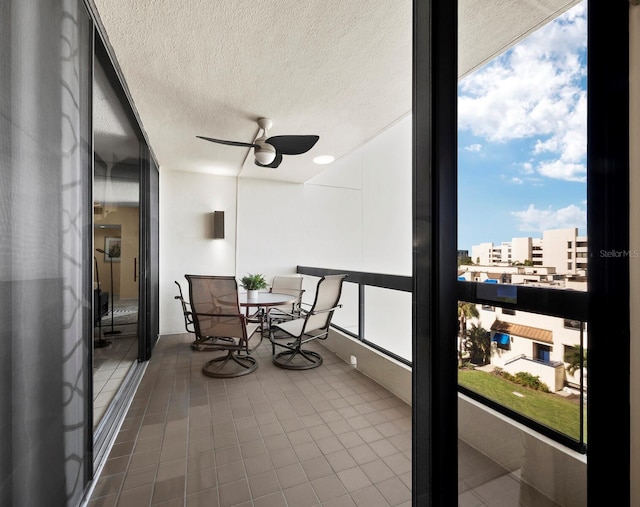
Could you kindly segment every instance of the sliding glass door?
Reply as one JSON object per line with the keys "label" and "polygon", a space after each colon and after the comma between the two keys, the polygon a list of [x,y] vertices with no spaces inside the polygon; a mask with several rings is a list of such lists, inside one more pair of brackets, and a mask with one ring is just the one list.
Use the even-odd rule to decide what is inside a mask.
{"label": "sliding glass door", "polygon": [[132,366],[138,360],[139,318],[140,205],[141,143],[134,124],[119,93],[115,73],[104,49],[98,41],[95,52],[93,98],[94,162],[93,192],[94,298],[94,323],[93,388],[94,429],[99,425]]}

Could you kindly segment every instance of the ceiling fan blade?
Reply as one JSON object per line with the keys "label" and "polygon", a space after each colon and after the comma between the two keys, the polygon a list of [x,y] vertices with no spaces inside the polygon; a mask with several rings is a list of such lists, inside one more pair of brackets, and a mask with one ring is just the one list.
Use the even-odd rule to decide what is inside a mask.
{"label": "ceiling fan blade", "polygon": [[319,136],[315,135],[284,135],[280,136],[274,136],[267,139],[266,142],[273,145],[279,154],[290,155],[297,155],[302,154],[310,150],[316,143],[319,139]]}
{"label": "ceiling fan blade", "polygon": [[260,148],[260,146],[256,144],[243,142],[223,140],[200,136],[195,136],[198,138],[217,143],[222,144],[234,146],[249,147]]}
{"label": "ceiling fan blade", "polygon": [[269,164],[262,164],[255,160],[255,164],[261,167],[277,168],[280,164],[281,163],[283,158],[281,153],[277,152],[275,159]]}

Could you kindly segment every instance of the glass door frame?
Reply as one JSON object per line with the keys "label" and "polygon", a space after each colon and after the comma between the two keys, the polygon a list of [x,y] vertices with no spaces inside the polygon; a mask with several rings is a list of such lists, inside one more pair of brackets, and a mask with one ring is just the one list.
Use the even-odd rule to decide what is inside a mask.
{"label": "glass door frame", "polygon": [[[457,3],[444,0],[414,1],[413,50],[413,236],[414,240],[413,345],[413,506],[457,505],[457,445],[457,385],[455,340],[457,320],[456,266],[457,248],[457,128],[456,124],[457,56]],[[613,262],[597,253],[604,250],[629,251],[629,2],[604,3],[588,0],[588,47],[587,212],[590,327],[588,385],[589,407],[587,418],[589,434],[587,477],[588,505],[596,505],[596,491],[604,482],[615,497],[617,504],[628,506],[630,499],[630,390],[628,367],[630,361],[629,260],[624,257]],[[615,337],[616,365],[621,365],[620,380],[612,390],[610,371],[612,358],[604,347],[611,351],[609,337]]]}
{"label": "glass door frame", "polygon": [[[159,184],[158,166],[141,126],[139,118],[123,82],[120,71],[95,21],[95,12],[90,5],[86,5],[94,22],[93,39],[93,67],[98,57],[105,67],[109,66],[107,77],[134,130],[140,145],[139,168],[140,179],[139,190],[139,259],[137,273],[138,279],[138,336],[137,359],[128,373],[100,424],[100,432],[94,431],[93,416],[88,429],[92,443],[93,473],[97,473],[106,458],[106,454],[116,436],[120,421],[125,417],[126,411],[144,372],[146,362],[150,357],[158,336],[159,319],[158,312],[159,283],[158,232]],[[86,262],[93,264],[93,255],[90,251]],[[93,158],[95,143],[92,147],[91,172],[93,176]],[[93,401],[93,392],[89,400],[91,414]],[[92,238],[94,223],[92,213],[91,218]],[[88,352],[92,354],[93,347],[90,343]],[[92,377],[89,384],[93,385]],[[90,367],[93,372],[91,359]]]}

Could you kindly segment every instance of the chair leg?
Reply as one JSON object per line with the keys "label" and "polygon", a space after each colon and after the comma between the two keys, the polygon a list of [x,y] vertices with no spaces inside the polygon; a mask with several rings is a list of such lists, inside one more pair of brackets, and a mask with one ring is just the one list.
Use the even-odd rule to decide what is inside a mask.
{"label": "chair leg", "polygon": [[[273,356],[273,362],[275,365],[285,369],[298,370],[304,370],[318,367],[323,363],[323,359],[321,355],[313,351],[299,348],[295,348],[278,353],[279,354]],[[302,361],[295,361],[298,359],[302,359]]]}
{"label": "chair leg", "polygon": [[275,348],[276,344],[274,340],[275,340],[275,335],[273,330],[270,326],[269,331],[269,337],[272,347],[272,356],[275,355]]}
{"label": "chair leg", "polygon": [[[248,355],[235,353],[234,351],[229,351],[226,355],[212,359],[203,366],[202,370],[205,375],[216,378],[229,378],[241,376],[248,374],[256,370],[258,366],[256,359]],[[236,367],[233,369],[224,369],[229,364]]]}

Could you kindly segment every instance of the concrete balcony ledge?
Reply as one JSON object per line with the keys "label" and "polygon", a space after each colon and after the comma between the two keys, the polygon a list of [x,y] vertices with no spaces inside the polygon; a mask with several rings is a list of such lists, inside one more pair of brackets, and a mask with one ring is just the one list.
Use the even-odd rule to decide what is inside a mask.
{"label": "concrete balcony ledge", "polygon": [[412,402],[412,371],[410,367],[394,359],[339,331],[332,329],[327,339],[320,343],[347,363],[353,364],[360,372],[374,380],[411,406]]}

